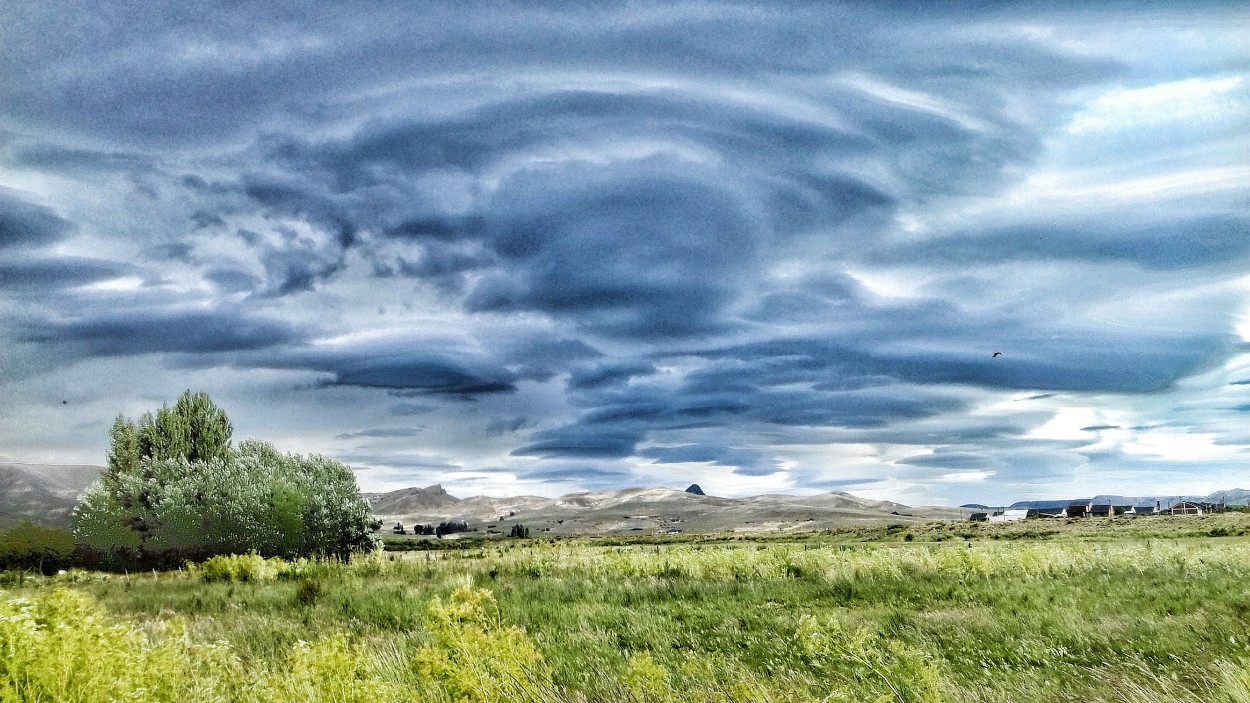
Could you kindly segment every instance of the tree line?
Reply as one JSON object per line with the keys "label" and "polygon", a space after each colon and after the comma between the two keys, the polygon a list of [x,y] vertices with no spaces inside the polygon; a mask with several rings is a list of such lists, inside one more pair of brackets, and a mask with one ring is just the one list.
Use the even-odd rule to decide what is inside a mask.
{"label": "tree line", "polygon": [[73,512],[73,538],[80,551],[104,565],[167,566],[220,554],[256,552],[264,556],[349,558],[354,553],[376,549],[380,541],[374,532],[379,526],[366,500],[358,494],[355,478],[348,466],[323,456],[281,453],[268,443],[251,439],[232,445],[233,428],[227,416],[206,394],[187,391],[171,406],[141,416],[136,422],[119,415],[111,429],[106,472],[83,496]]}

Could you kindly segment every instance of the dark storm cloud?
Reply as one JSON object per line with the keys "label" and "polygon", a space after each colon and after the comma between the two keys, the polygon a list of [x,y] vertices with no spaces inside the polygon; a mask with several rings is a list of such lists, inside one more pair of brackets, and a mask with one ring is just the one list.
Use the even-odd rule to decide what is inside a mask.
{"label": "dark storm cloud", "polygon": [[899,464],[948,469],[980,469],[994,466],[995,462],[984,456],[966,452],[938,452],[933,454],[916,456],[899,460],[894,463]]}
{"label": "dark storm cloud", "polygon": [[850,309],[862,306],[864,295],[861,286],[849,277],[833,273],[814,278],[764,294],[743,317],[752,321],[768,325],[814,323],[826,322],[833,313],[841,317]]}
{"label": "dark storm cloud", "polygon": [[587,489],[611,489],[626,485],[634,478],[629,468],[606,461],[597,462],[592,459],[575,461],[549,460],[538,468],[521,468],[516,472],[520,478],[547,482],[566,483],[573,482]]}
{"label": "dark storm cloud", "polygon": [[311,290],[319,283],[332,276],[343,268],[344,263],[341,255],[332,254],[328,257],[310,244],[294,244],[296,238],[293,234],[286,240],[295,245],[279,248],[269,248],[259,258],[267,276],[269,293],[280,296]]}
{"label": "dark storm cloud", "polygon": [[0,292],[27,292],[45,294],[67,287],[72,287],[117,278],[136,271],[136,267],[111,261],[79,257],[64,257],[28,257],[15,261],[0,259]]}
{"label": "dark storm cloud", "polygon": [[602,7],[499,4],[470,9],[459,3],[426,3],[417,14],[410,7],[393,4],[325,6],[314,11],[280,2],[263,8],[210,3],[169,12],[147,3],[118,3],[103,13],[95,2],[70,3],[4,14],[9,29],[1,59],[8,69],[0,81],[0,99],[16,117],[51,128],[138,143],[182,144],[208,141],[269,125],[277,114],[306,124],[337,116],[347,108],[323,96],[446,75],[488,75],[503,63],[514,70],[576,67],[591,71],[651,73],[677,72],[709,78],[739,78],[748,65],[754,74],[821,75],[832,66],[875,67],[902,74],[924,66],[931,75],[954,82],[971,74],[1038,86],[1070,85],[1103,68],[1096,61],[1070,59],[1061,67],[1042,49],[1003,42],[960,42],[919,53],[934,38],[926,25],[941,31],[951,18],[866,5],[794,4],[771,8],[712,3]]}
{"label": "dark storm cloud", "polygon": [[3,160],[12,165],[40,171],[92,176],[117,172],[141,173],[154,171],[157,167],[151,158],[132,153],[108,151],[99,151],[62,146],[46,142],[18,143],[3,152]]}
{"label": "dark storm cloud", "polygon": [[[534,433],[532,443],[514,451],[517,455],[623,457],[633,454],[637,445],[655,432],[686,431],[725,426],[740,426],[882,428],[898,420],[925,418],[962,408],[962,401],[940,393],[902,386],[848,391],[757,385],[740,369],[732,382],[709,384],[704,378],[677,388],[636,384],[624,390],[599,392],[582,397],[582,404],[594,408],[580,415],[572,424]],[[710,447],[684,451],[708,453],[714,450]],[[737,450],[736,457],[743,458],[745,450]],[[648,456],[658,459],[654,449]],[[759,471],[760,461],[751,464]]]}
{"label": "dark storm cloud", "polygon": [[[800,377],[819,382],[823,377],[840,384],[847,378],[883,379],[918,384],[964,384],[991,388],[1072,391],[1150,392],[1165,389],[1180,379],[1222,361],[1243,348],[1232,335],[1193,336],[1093,330],[1043,333],[1025,328],[1009,333],[1024,351],[996,359],[979,349],[960,353],[918,350],[906,354],[851,347],[821,339],[781,339],[706,352],[707,357],[758,365],[758,369],[745,369],[745,373],[757,373],[774,382]],[[700,376],[719,373],[737,376],[730,361],[719,370],[700,372]]]}
{"label": "dark storm cloud", "polygon": [[[512,262],[507,272],[494,273],[475,288],[465,302],[470,312],[537,310],[578,320],[587,327],[610,334],[639,338],[702,334],[722,325],[721,312],[736,294],[727,277],[746,263],[754,249],[749,226],[737,212],[732,198],[703,186],[671,181],[658,171],[643,177],[635,176],[615,182],[587,173],[577,174],[586,189],[545,198],[555,184],[521,185],[515,195],[527,194],[511,207],[532,211],[509,219],[493,242],[499,254]],[[701,267],[691,267],[692,259],[701,260]]]}
{"label": "dark storm cloud", "polygon": [[[907,445],[881,464],[917,480],[968,467],[1011,478],[1059,476],[1085,442],[1046,445],[1027,438],[1068,396],[1160,394],[1246,350],[1231,335],[1234,303],[1194,302],[1195,316],[1166,299],[1199,283],[1219,288],[1250,256],[1245,206],[1191,201],[1182,208],[1067,207],[1063,213],[1023,211],[1001,196],[1062,158],[1064,127],[1101,92],[1170,80],[1112,41],[1137,12],[1058,3],[638,3],[609,7],[570,3],[356,3],[309,8],[286,3],[110,4],[71,1],[0,9],[0,175],[43,188],[38,195],[0,189],[0,290],[14,301],[0,311],[12,338],[77,359],[162,353],[187,367],[306,372],[301,392],[384,401],[375,408],[349,400],[329,435],[358,444],[366,464],[433,472],[475,468],[458,454],[471,436],[527,459],[505,461],[520,479],[604,485],[629,481],[629,461],[706,463],[760,478],[777,472],[785,445]],[[452,412],[464,435],[419,436],[453,458],[386,455],[367,446],[412,436],[395,419],[429,414],[429,427],[448,425]],[[1157,318],[1097,323],[1140,286],[1160,291]],[[804,475],[805,486],[865,485],[876,479],[841,479],[818,472]],[[1017,412],[982,412],[1013,390],[1031,394]],[[1080,267],[1103,287],[1082,298],[1068,271]],[[120,286],[81,287],[125,275],[143,282],[136,291]],[[1034,269],[1052,278],[1030,289]]]}
{"label": "dark storm cloud", "polygon": [[462,465],[441,457],[415,453],[395,452],[375,453],[354,452],[356,453],[337,454],[335,458],[350,465],[384,466],[399,469],[419,469],[445,471],[462,469]]}
{"label": "dark storm cloud", "polygon": [[131,309],[115,313],[96,312],[88,316],[32,320],[19,327],[17,336],[21,341],[55,345],[59,353],[71,352],[75,357],[122,356],[162,352],[196,355],[201,354],[257,350],[303,341],[306,332],[284,321],[254,314],[240,308],[223,306],[212,310],[176,308]]}
{"label": "dark storm cloud", "polygon": [[486,425],[485,430],[486,434],[492,436],[501,436],[518,432],[523,429],[534,426],[534,421],[526,417],[509,417],[507,418],[496,418],[492,420]]}
{"label": "dark storm cloud", "polygon": [[392,406],[389,411],[389,415],[402,417],[428,414],[436,411],[438,407],[433,405],[404,402]]}
{"label": "dark storm cloud", "polygon": [[467,369],[457,363],[436,357],[428,358],[412,358],[375,360],[354,360],[333,369],[335,385],[357,386],[443,395],[472,396],[484,394],[512,392],[515,388],[509,375],[502,373],[494,377]]}
{"label": "dark storm cloud", "polygon": [[511,451],[514,456],[617,458],[627,457],[633,454],[636,446],[645,437],[645,430],[618,422],[612,423],[593,421],[583,425],[572,425],[533,433],[530,438],[531,443]]}
{"label": "dark storm cloud", "polygon": [[[974,62],[982,69],[973,75],[941,60],[908,62],[891,46],[886,71],[904,86],[938,83],[953,93],[956,117],[906,104],[851,83],[820,82],[784,99],[797,101],[797,110],[769,102],[784,95],[786,82],[728,95],[696,80],[683,87],[670,86],[575,89],[534,84],[526,91],[495,92],[489,100],[470,95],[428,115],[374,120],[344,139],[278,138],[263,150],[269,168],[245,177],[245,191],[262,206],[318,224],[350,246],[362,231],[404,242],[414,253],[373,262],[379,275],[401,272],[450,291],[460,291],[469,272],[479,273],[463,304],[469,312],[538,312],[574,321],[587,330],[627,338],[668,338],[734,330],[729,308],[744,292],[735,283],[754,278],[769,260],[813,248],[817,256],[857,252],[878,235],[900,198],[962,194],[998,184],[1010,168],[1029,160],[1041,149],[1040,137],[983,99],[1008,84],[1011,91],[1054,91],[1112,75],[1104,62],[991,43],[953,44],[951,60]],[[803,35],[813,28],[780,13],[769,19]],[[715,24],[717,31],[737,33],[742,16]],[[656,29],[686,36],[689,26]],[[881,47],[863,46],[868,58]],[[822,36],[821,48],[838,46]]]}
{"label": "dark storm cloud", "polygon": [[433,241],[423,241],[414,261],[401,256],[397,257],[395,267],[381,261],[375,262],[380,271],[396,271],[403,275],[431,282],[439,288],[452,293],[463,292],[465,274],[493,266],[497,261],[496,256],[477,243],[464,244]]}
{"label": "dark storm cloud", "polygon": [[238,365],[283,369],[298,369],[322,372],[330,377],[324,385],[369,388],[390,391],[398,394],[428,395],[471,399],[479,396],[511,392],[515,390],[515,374],[489,360],[431,351],[432,344],[415,341],[410,344],[392,342],[385,345],[353,344],[331,347],[311,347],[295,348],[239,358]]}
{"label": "dark storm cloud", "polygon": [[758,449],[704,444],[688,444],[678,446],[645,448],[637,452],[638,456],[652,459],[658,463],[710,463],[714,465],[734,467],[736,474],[752,476],[768,476],[781,470],[780,463],[775,459],[767,457],[764,452]]}
{"label": "dark storm cloud", "polygon": [[551,336],[543,334],[518,334],[513,336],[503,335],[493,340],[491,346],[494,355],[500,363],[514,368],[518,377],[530,380],[546,381],[565,371],[572,365],[602,357],[603,353],[581,340]]}
{"label": "dark storm cloud", "polygon": [[804,484],[811,488],[831,491],[845,491],[870,488],[875,484],[882,483],[882,479],[873,477],[861,477],[857,478],[846,478],[830,479],[814,478]]}
{"label": "dark storm cloud", "polygon": [[261,282],[259,278],[244,270],[229,268],[215,268],[205,271],[205,278],[212,282],[221,290],[228,293],[243,292],[250,292],[256,290]]}
{"label": "dark storm cloud", "polygon": [[955,234],[901,247],[875,256],[879,260],[896,262],[929,261],[994,263],[1008,261],[1064,260],[1103,261],[1129,261],[1151,269],[1175,269],[1225,264],[1250,258],[1250,218],[1240,214],[1222,213],[1126,224],[1099,219],[1082,222],[1049,222],[1045,224]]}
{"label": "dark storm cloud", "polygon": [[336,435],[335,439],[344,440],[362,438],[405,438],[418,436],[423,430],[419,428],[393,427],[385,427],[381,428],[373,428],[347,433]]}
{"label": "dark storm cloud", "polygon": [[30,203],[15,192],[0,187],[0,250],[22,247],[38,247],[54,243],[60,240],[72,231],[74,225],[46,207]]}
{"label": "dark storm cloud", "polygon": [[619,360],[612,360],[599,363],[578,365],[572,368],[568,384],[570,388],[581,390],[589,389],[628,382],[631,378],[651,375],[657,373],[657,369],[652,363],[641,361]]}

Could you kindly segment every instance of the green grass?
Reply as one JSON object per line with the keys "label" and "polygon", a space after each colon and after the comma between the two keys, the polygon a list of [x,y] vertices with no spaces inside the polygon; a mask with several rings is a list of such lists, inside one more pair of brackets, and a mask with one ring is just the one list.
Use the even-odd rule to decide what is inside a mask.
{"label": "green grass", "polygon": [[[29,578],[0,592],[0,601],[47,598],[68,588],[111,625],[139,633],[131,650],[102,647],[92,658],[136,661],[148,647],[180,672],[167,700],[355,700],[569,700],[648,701],[688,700],[1099,701],[1201,700],[1250,701],[1250,538],[1207,534],[1241,534],[1250,515],[1225,515],[1197,518],[1027,523],[989,526],[938,524],[752,539],[688,537],[677,543],[610,544],[602,540],[508,540],[475,544],[469,549],[385,554],[351,563],[269,564],[250,581],[205,580],[205,570],[121,575],[75,572],[51,579]],[[335,693],[316,688],[330,678],[349,686]]]}

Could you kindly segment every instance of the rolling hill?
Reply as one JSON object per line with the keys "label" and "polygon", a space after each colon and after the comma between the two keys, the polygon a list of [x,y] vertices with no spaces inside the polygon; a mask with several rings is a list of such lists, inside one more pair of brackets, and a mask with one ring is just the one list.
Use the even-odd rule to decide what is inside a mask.
{"label": "rolling hill", "polygon": [[103,467],[90,465],[56,465],[9,463],[0,463],[0,527],[7,527],[26,519],[47,526],[69,527],[72,510],[79,496],[103,472]]}
{"label": "rolling hill", "polygon": [[462,499],[451,497],[439,485],[368,495],[377,515],[389,525],[399,521],[407,526],[462,519],[481,533],[507,533],[518,522],[530,528],[532,534],[558,536],[643,532],[777,531],[894,522],[908,523],[939,519],[965,519],[970,511],[957,508],[914,508],[893,502],[865,500],[845,493],[831,492],[809,496],[765,495],[737,499],[701,495],[684,490],[661,488],[630,488],[614,491],[570,493],[556,498],[529,496],[501,498],[478,496]]}

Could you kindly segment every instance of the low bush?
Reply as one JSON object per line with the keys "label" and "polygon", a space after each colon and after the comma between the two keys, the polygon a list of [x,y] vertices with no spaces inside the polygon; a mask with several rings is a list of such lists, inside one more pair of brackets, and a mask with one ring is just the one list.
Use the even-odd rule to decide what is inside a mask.
{"label": "low bush", "polygon": [[543,664],[540,652],[520,628],[503,625],[496,601],[490,591],[465,586],[458,589],[445,601],[437,597],[429,604],[426,623],[430,641],[418,650],[413,659],[413,666],[419,677],[433,681],[449,699],[458,703],[510,703],[518,699],[542,698],[542,693],[553,688],[550,672]]}
{"label": "low bush", "polygon": [[268,581],[276,579],[288,570],[288,564],[284,560],[276,558],[267,559],[255,553],[243,555],[220,555],[214,556],[199,564],[188,564],[188,570],[198,575],[206,582],[237,582]]}
{"label": "low bush", "polygon": [[243,682],[239,661],[224,644],[193,645],[184,637],[180,619],[162,623],[151,632],[114,620],[88,596],[60,588],[26,597],[0,599],[0,696],[0,701],[11,702],[73,701],[77,703],[109,703],[126,700],[189,703],[230,699]]}
{"label": "low bush", "polygon": [[102,703],[118,701],[271,703],[277,701],[356,703],[437,699],[457,703],[497,703],[559,699],[565,697],[553,684],[537,648],[521,629],[502,624],[493,596],[486,590],[462,588],[445,601],[436,598],[429,605],[426,622],[430,640],[409,654],[400,640],[399,646],[381,647],[339,631],[292,645],[271,666],[262,661],[245,664],[227,643],[193,644],[180,618],[153,622],[141,627],[113,618],[88,595],[64,589],[43,591],[24,597],[0,596],[0,702],[17,703],[60,701]]}
{"label": "low bush", "polygon": [[295,594],[295,603],[301,606],[308,607],[314,605],[320,597],[322,592],[322,586],[320,580],[307,578],[300,581]]}

